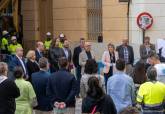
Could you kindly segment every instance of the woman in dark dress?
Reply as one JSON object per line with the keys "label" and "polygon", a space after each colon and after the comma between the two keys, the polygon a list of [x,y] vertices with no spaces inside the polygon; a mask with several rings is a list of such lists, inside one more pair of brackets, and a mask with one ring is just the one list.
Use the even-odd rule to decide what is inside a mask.
{"label": "woman in dark dress", "polygon": [[0,62],[0,114],[14,114],[15,112],[16,106],[15,102],[15,98],[19,97],[20,95],[20,93],[19,89],[14,82],[14,81],[8,79],[7,77],[8,67],[6,63],[2,62]]}
{"label": "woman in dark dress", "polygon": [[88,83],[89,89],[88,89],[86,98],[83,99],[82,106],[82,113],[90,113],[95,114],[93,113],[99,112],[101,114],[117,114],[117,112],[114,104],[112,98],[108,95],[105,94],[99,84],[99,81],[97,77],[90,77],[88,81]]}
{"label": "woman in dark dress", "polygon": [[55,39],[54,38],[51,44],[50,48],[48,52],[48,57],[50,64],[50,70],[51,72],[55,72],[59,70],[59,65],[58,64],[59,58],[64,57],[65,57],[65,54],[62,48],[59,47],[60,41],[60,39],[58,38]]}
{"label": "woman in dark dress", "polygon": [[35,51],[32,50],[28,51],[28,52],[26,56],[27,58],[27,63],[26,64],[28,72],[29,78],[28,80],[31,82],[31,77],[32,73],[38,72],[40,70],[39,67],[39,66],[36,60]]}

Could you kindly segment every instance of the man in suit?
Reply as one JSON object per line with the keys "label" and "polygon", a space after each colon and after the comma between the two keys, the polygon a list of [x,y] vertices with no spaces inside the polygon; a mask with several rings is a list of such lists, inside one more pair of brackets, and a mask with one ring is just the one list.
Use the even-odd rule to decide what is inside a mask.
{"label": "man in suit", "polygon": [[69,47],[69,41],[66,39],[64,42],[63,48],[65,55],[65,56],[68,60],[69,63],[71,63],[72,55],[71,49]]}
{"label": "man in suit", "polygon": [[16,54],[14,55],[10,64],[10,70],[13,71],[16,66],[22,67],[22,68],[24,72],[24,77],[27,81],[28,77],[28,71],[25,63],[25,59],[23,57],[23,48],[22,47],[18,47],[17,49],[16,47]]}
{"label": "man in suit", "polygon": [[39,41],[36,43],[36,48],[35,52],[36,56],[36,61],[38,62],[41,57],[43,57],[44,46],[43,42]]}
{"label": "man in suit", "polygon": [[132,66],[134,62],[134,52],[132,46],[131,47],[128,43],[128,39],[123,39],[122,41],[122,45],[121,45],[116,48],[116,52],[117,51],[119,55],[119,59],[121,59],[125,60],[126,68],[126,72],[129,76],[131,74],[133,70]]}
{"label": "man in suit", "polygon": [[79,64],[79,56],[83,49],[84,49],[85,39],[84,38],[80,38],[80,42],[79,46],[78,46],[74,48],[73,59],[73,63],[76,69],[76,73],[77,83],[78,88],[77,91],[78,89],[77,94],[77,98],[79,96],[80,88],[81,73],[81,66]]}
{"label": "man in suit", "polygon": [[155,53],[155,45],[150,43],[150,36],[149,38],[148,36],[144,38],[144,44],[140,45],[140,53],[141,61],[144,61],[142,62],[147,63],[147,60],[154,51]]}
{"label": "man in suit", "polygon": [[48,71],[49,67],[48,60],[45,58],[43,57],[39,59],[39,63],[40,71],[32,74],[32,84],[36,94],[37,98],[38,104],[35,108],[36,112],[35,110],[35,114],[51,114],[51,112],[53,109],[50,103],[51,102],[51,98],[50,97],[46,95],[46,91],[48,80],[50,76],[50,73]]}
{"label": "man in suit", "polygon": [[59,62],[60,70],[54,73],[49,77],[47,89],[47,93],[50,97],[51,95],[51,102],[53,106],[54,104],[55,103],[62,104],[66,106],[68,111],[66,112],[69,114],[74,114],[75,112],[75,108],[74,108],[75,106],[76,100],[75,98],[77,90],[76,84],[76,80],[74,76],[74,75],[69,72],[68,73],[67,67],[68,69],[68,62],[67,58],[63,57],[59,59]]}
{"label": "man in suit", "polygon": [[68,59],[69,65],[68,69],[70,72],[73,67],[72,62],[71,64],[72,58],[72,53],[70,48],[69,47],[69,42],[66,38],[64,41],[63,48],[63,50],[65,54],[65,57]]}
{"label": "man in suit", "polygon": [[93,51],[91,49],[91,43],[89,42],[85,42],[84,49],[86,49],[82,51],[79,56],[79,63],[81,67],[81,72],[82,76],[84,73],[85,65],[87,60],[90,59],[94,59],[95,57]]}

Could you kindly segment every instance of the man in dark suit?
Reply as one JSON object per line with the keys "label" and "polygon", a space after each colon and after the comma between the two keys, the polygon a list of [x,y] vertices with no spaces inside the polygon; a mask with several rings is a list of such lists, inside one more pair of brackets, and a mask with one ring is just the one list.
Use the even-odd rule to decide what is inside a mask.
{"label": "man in dark suit", "polygon": [[123,39],[122,43],[123,41],[122,45],[121,45],[116,48],[116,52],[117,51],[119,55],[119,59],[124,59],[126,64],[126,72],[129,76],[131,74],[133,69],[132,70],[132,66],[134,62],[134,52],[132,46],[131,47],[128,43],[128,39]]}
{"label": "man in dark suit", "polygon": [[47,94],[52,97],[51,102],[53,106],[56,102],[64,104],[69,109],[67,110],[72,110],[73,112],[68,112],[66,113],[74,114],[74,110],[76,100],[75,98],[77,89],[76,84],[76,80],[74,76],[74,75],[69,72],[68,73],[67,67],[68,69],[68,62],[67,58],[63,57],[59,59],[59,62],[60,70],[56,72],[51,75],[48,82],[47,93]]}
{"label": "man in dark suit", "polygon": [[11,63],[10,61],[10,66],[9,67],[12,72],[16,66],[18,66],[22,67],[22,68],[24,72],[24,77],[27,81],[28,77],[28,71],[25,63],[25,59],[23,57],[23,48],[22,47],[18,47],[16,50],[16,53],[13,57]]}
{"label": "man in dark suit", "polygon": [[72,57],[72,53],[70,48],[69,47],[69,41],[66,39],[64,40],[63,49],[66,59],[67,57],[69,64],[68,70],[71,71],[72,68],[73,70]]}
{"label": "man in dark suit", "polygon": [[35,108],[36,112],[34,113],[38,114],[42,113],[47,114],[51,114],[51,112],[49,112],[53,110],[53,109],[50,103],[51,102],[51,98],[50,97],[46,95],[46,91],[48,80],[50,76],[50,73],[48,71],[49,68],[48,61],[46,58],[43,57],[39,59],[39,63],[40,71],[32,74],[32,84],[36,94],[37,98],[38,104]]}
{"label": "man in dark suit", "polygon": [[69,41],[66,39],[64,42],[63,48],[65,55],[65,56],[68,60],[69,63],[71,63],[72,59],[72,53],[70,48],[69,47]]}
{"label": "man in dark suit", "polygon": [[35,52],[36,56],[36,61],[38,62],[41,57],[43,57],[44,46],[43,42],[39,41],[36,43],[36,48]]}
{"label": "man in dark suit", "polygon": [[79,64],[79,56],[83,49],[84,49],[85,39],[84,38],[80,38],[80,42],[79,46],[75,47],[73,55],[73,63],[76,69],[77,86],[78,86],[77,96],[79,96],[80,88],[81,73],[81,66]]}
{"label": "man in dark suit", "polygon": [[147,61],[147,60],[154,51],[156,53],[155,49],[155,45],[150,43],[150,36],[149,38],[148,36],[144,38],[144,42],[141,46],[140,44],[140,52],[141,62],[142,60],[145,64]]}

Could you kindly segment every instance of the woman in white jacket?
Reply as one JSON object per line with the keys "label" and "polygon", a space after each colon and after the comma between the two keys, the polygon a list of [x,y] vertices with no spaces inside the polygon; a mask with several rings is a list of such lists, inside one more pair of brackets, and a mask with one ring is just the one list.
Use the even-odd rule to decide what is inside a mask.
{"label": "woman in white jacket", "polygon": [[115,51],[115,46],[113,44],[109,43],[108,46],[108,50],[104,51],[104,52],[102,56],[102,63],[104,66],[103,70],[105,81],[105,86],[107,86],[107,82],[109,77],[112,76],[115,71],[115,65],[116,61],[118,58],[118,52]]}

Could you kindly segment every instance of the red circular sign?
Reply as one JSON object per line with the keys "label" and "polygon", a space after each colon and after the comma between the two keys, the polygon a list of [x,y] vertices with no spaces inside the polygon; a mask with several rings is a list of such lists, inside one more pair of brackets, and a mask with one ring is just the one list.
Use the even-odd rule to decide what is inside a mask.
{"label": "red circular sign", "polygon": [[141,29],[146,30],[148,29],[152,26],[153,22],[153,17],[151,16],[152,15],[146,12],[142,12],[144,13],[139,14],[137,18],[137,24]]}

